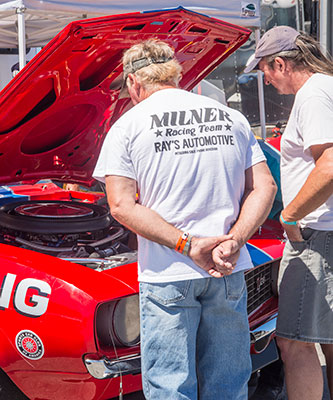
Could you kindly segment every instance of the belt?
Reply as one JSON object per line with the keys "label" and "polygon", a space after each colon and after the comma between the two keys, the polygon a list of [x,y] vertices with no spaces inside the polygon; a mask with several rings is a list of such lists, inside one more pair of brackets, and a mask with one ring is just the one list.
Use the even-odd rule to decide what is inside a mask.
{"label": "belt", "polygon": [[333,234],[333,230],[317,230],[309,227],[305,227],[300,229],[301,233],[302,236],[304,240],[306,240],[310,239],[313,235],[314,233],[323,232],[321,233],[325,232],[331,234]]}

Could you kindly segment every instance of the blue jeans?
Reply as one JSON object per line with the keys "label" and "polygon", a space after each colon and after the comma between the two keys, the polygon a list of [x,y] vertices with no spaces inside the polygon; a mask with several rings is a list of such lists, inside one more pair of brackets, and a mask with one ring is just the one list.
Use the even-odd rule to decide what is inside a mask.
{"label": "blue jeans", "polygon": [[247,300],[246,286],[243,271],[220,279],[210,278],[162,283],[140,283],[141,342],[143,389],[146,400],[195,400],[199,398],[203,400],[247,400],[247,383],[251,373],[250,338],[246,306]]}

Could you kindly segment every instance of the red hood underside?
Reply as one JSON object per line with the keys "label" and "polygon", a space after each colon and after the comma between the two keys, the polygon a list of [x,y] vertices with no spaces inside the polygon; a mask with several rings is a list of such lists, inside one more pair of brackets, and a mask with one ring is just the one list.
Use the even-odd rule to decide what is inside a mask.
{"label": "red hood underside", "polygon": [[80,183],[88,185],[92,183],[91,175],[97,159],[105,134],[122,113],[132,106],[129,97],[119,96],[122,83],[122,67],[121,60],[123,51],[135,43],[152,37],[164,40],[174,47],[177,57],[183,68],[183,77],[179,86],[186,89],[191,89],[233,52],[246,41],[250,34],[249,30],[180,8],[178,9],[111,16],[74,22],[70,24],[55,37],[7,86],[0,95],[0,184],[47,178]]}

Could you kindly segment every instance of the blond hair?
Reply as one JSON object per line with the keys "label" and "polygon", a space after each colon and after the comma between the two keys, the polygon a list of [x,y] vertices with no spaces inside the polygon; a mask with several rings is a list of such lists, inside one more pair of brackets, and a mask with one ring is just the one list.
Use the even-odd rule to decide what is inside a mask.
{"label": "blond hair", "polygon": [[168,85],[177,86],[181,78],[182,67],[174,57],[174,51],[167,43],[157,40],[151,39],[134,45],[126,51],[123,56],[123,62],[124,80],[126,80],[129,73],[133,73],[138,79],[143,86],[147,89],[153,89],[158,86],[163,85]]}

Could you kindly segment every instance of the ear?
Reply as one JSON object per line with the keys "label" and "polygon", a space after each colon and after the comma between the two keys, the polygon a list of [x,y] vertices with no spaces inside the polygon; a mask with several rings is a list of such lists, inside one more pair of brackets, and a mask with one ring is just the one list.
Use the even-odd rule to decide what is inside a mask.
{"label": "ear", "polygon": [[276,57],[274,60],[274,66],[278,71],[283,72],[286,70],[286,61],[281,57]]}
{"label": "ear", "polygon": [[134,105],[138,104],[140,101],[140,92],[141,86],[138,81],[135,75],[131,73],[130,73],[127,78],[127,80],[126,82],[129,94]]}

